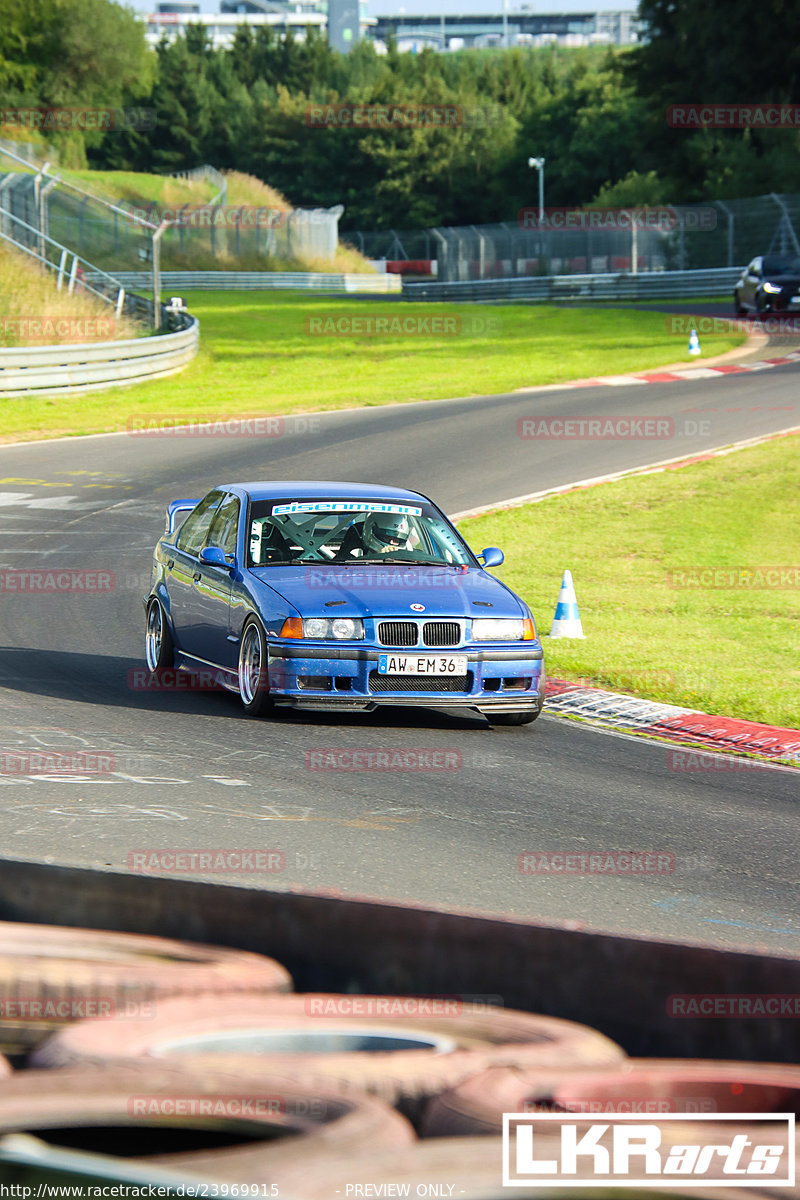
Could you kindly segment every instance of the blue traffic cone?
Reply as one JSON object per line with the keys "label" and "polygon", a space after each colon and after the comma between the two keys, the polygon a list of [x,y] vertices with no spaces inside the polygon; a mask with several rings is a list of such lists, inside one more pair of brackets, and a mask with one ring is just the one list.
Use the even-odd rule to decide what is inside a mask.
{"label": "blue traffic cone", "polygon": [[550,634],[550,638],[584,638],[572,577],[570,570],[565,570],[562,581]]}

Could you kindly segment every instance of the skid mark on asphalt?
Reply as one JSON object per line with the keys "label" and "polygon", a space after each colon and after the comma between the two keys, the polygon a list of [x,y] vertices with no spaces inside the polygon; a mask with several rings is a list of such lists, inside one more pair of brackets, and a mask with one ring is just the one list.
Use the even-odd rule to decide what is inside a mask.
{"label": "skid mark on asphalt", "polygon": [[371,811],[351,817],[330,816],[316,812],[312,806],[288,805],[263,805],[260,811],[235,810],[229,807],[221,808],[215,805],[203,804],[201,808],[203,812],[215,815],[241,818],[258,821],[273,821],[303,823],[321,823],[346,827],[384,831],[393,829],[400,825],[415,823],[429,814],[421,813],[410,816],[391,816],[391,810],[381,811]]}

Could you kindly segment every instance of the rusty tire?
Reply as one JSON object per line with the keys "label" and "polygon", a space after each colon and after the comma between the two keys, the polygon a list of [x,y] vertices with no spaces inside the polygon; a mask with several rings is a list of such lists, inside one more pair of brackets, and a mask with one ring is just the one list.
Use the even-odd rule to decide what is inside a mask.
{"label": "rusty tire", "polygon": [[333,1152],[356,1156],[377,1146],[398,1148],[415,1140],[414,1130],[400,1114],[373,1097],[319,1091],[300,1078],[281,1075],[251,1075],[247,1080],[220,1070],[194,1071],[174,1062],[155,1063],[150,1060],[96,1069],[19,1071],[6,1080],[0,1098],[0,1135],[23,1132],[38,1136],[48,1143],[112,1155],[216,1179],[261,1180],[300,1157],[306,1161]]}
{"label": "rusty tire", "polygon": [[67,927],[0,922],[0,1050],[20,1051],[34,1046],[63,1024],[89,1016],[112,1016],[129,1011],[142,1012],[142,1007],[168,997],[208,993],[251,992],[281,992],[291,990],[292,982],[287,970],[272,959],[244,951],[158,937]]}
{"label": "rusty tire", "polygon": [[610,1068],[576,1069],[494,1069],[473,1077],[431,1100],[421,1121],[420,1132],[425,1137],[496,1135],[502,1131],[502,1113],[534,1110],[553,1111],[573,1111],[591,1115],[615,1112],[641,1112],[645,1120],[648,1113],[677,1112],[800,1112],[800,1066],[700,1060],[667,1060],[627,1059]]}
{"label": "rusty tire", "polygon": [[552,1066],[556,1064],[591,1065],[614,1063],[625,1057],[621,1048],[593,1029],[567,1021],[515,1011],[412,997],[365,997],[318,994],[238,998],[235,1006],[213,996],[162,1002],[153,1020],[127,1021],[117,1029],[110,1021],[85,1021],[64,1029],[39,1048],[32,1061],[41,1067],[107,1062],[126,1056],[191,1060],[249,1073],[254,1069],[297,1072],[319,1084],[365,1089],[415,1115],[420,1102],[476,1072],[495,1065]]}

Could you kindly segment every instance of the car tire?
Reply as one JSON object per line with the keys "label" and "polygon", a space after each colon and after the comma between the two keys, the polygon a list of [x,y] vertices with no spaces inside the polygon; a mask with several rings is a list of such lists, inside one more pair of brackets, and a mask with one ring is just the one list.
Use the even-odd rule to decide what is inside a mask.
{"label": "car tire", "polygon": [[270,697],[268,666],[268,645],[265,630],[258,618],[251,616],[246,621],[241,635],[238,674],[240,698],[245,712],[248,716],[257,717],[263,714],[273,707]]}
{"label": "car tire", "polygon": [[[290,992],[294,984],[283,966],[271,958],[246,951],[162,937],[79,928],[0,921],[0,1051],[17,1054],[39,1044],[70,1022],[96,1015],[149,1012],[168,998],[222,993],[232,1004],[241,994]],[[108,1021],[116,1030],[121,1021]]]}
{"label": "car tire", "polygon": [[[496,1068],[470,1078],[429,1101],[419,1127],[421,1138],[499,1136],[502,1132],[504,1112],[632,1112],[637,1102],[645,1112],[721,1112],[743,1114],[796,1111],[800,1104],[800,1068],[794,1065],[702,1060],[623,1059],[609,1067],[538,1069]],[[698,1099],[710,1107],[698,1110]]]}
{"label": "car tire", "polygon": [[531,1068],[613,1066],[625,1057],[624,1051],[602,1033],[575,1022],[478,1004],[473,1012],[468,1001],[411,997],[318,994],[237,996],[235,1004],[222,996],[160,1001],[155,1016],[124,1021],[124,1038],[114,1023],[101,1019],[86,1020],[63,1028],[40,1047],[31,1061],[34,1066],[105,1065],[131,1058],[179,1062],[198,1071],[227,1070],[244,1079],[275,1073],[297,1075],[317,1086],[365,1090],[392,1104],[413,1120],[431,1097],[492,1066]]}
{"label": "car tire", "polygon": [[747,314],[747,310],[741,303],[737,295],[734,293],[734,310],[736,316],[743,316]]}
{"label": "car tire", "polygon": [[147,608],[147,620],[145,646],[146,663],[152,674],[174,667],[174,645],[169,625],[160,600],[152,596]]}
{"label": "car tire", "polygon": [[333,1088],[325,1092],[305,1080],[279,1073],[244,1078],[222,1071],[195,1072],[181,1062],[155,1063],[148,1061],[101,1069],[23,1070],[4,1079],[0,1105],[0,1135],[19,1132],[41,1137],[46,1142],[120,1156],[146,1166],[158,1166],[213,1180],[265,1180],[270,1172],[299,1159],[310,1161],[338,1150],[353,1159],[378,1147],[400,1149],[415,1143],[414,1131],[405,1118],[376,1099],[355,1092],[345,1095]]}

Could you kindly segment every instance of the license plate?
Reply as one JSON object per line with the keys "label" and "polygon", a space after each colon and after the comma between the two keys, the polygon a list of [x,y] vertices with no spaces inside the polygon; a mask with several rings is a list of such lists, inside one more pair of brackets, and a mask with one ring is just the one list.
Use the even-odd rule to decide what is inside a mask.
{"label": "license plate", "polygon": [[467,656],[430,656],[387,654],[380,654],[378,658],[378,674],[383,675],[449,675],[462,676],[467,674]]}

